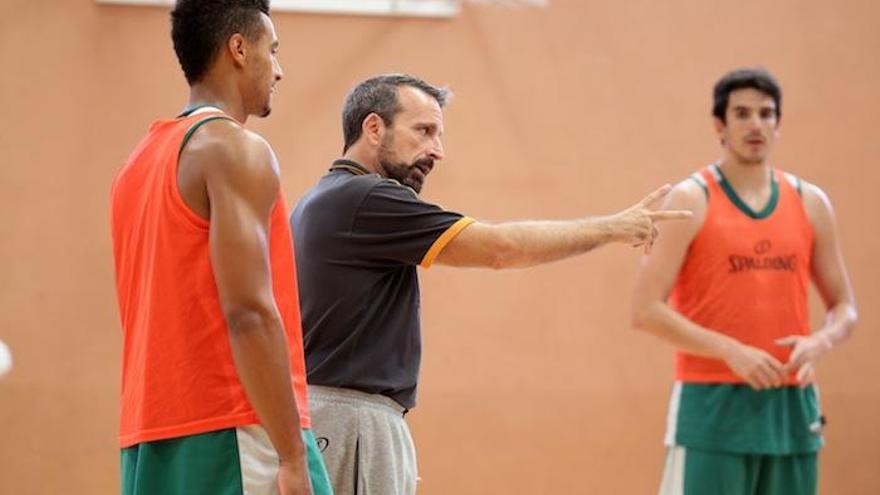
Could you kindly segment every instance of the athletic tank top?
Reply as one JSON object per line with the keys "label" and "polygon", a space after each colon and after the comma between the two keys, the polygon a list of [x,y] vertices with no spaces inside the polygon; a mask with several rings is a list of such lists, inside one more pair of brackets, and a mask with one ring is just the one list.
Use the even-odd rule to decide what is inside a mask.
{"label": "athletic tank top", "polygon": [[[763,349],[785,364],[791,349],[775,345],[775,339],[792,334],[806,335],[810,333],[807,291],[810,280],[810,264],[813,242],[813,231],[799,193],[779,171],[772,171],[771,196],[763,212],[754,212],[740,200],[717,166],[711,165],[694,177],[706,188],[708,202],[704,223],[689,247],[686,257],[669,299],[670,306],[692,321],[704,327],[730,336],[748,345]],[[676,378],[684,382],[719,383],[744,383],[723,361],[678,352]],[[786,384],[797,384],[793,373]]]}
{"label": "athletic tank top", "polygon": [[[178,156],[185,141],[198,126],[210,120],[229,117],[216,110],[153,123],[146,137],[140,142],[113,182],[111,193],[111,221],[118,301],[123,332],[120,444],[122,448],[140,443],[259,423],[237,375],[209,255],[209,223],[186,205],[179,192],[177,178]],[[281,190],[271,214],[269,238],[274,298],[282,318],[288,344],[293,385],[303,429],[309,425],[301,329],[292,240]]]}

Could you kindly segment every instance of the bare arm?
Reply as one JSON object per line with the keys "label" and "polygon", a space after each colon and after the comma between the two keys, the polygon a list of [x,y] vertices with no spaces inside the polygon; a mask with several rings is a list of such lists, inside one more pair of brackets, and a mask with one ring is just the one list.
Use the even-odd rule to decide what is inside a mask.
{"label": "bare arm", "polygon": [[634,206],[614,215],[557,221],[525,221],[496,224],[474,222],[449,242],[436,258],[437,263],[460,267],[519,268],[551,262],[587,252],[610,242],[620,242],[636,245],[651,245],[656,235],[655,225],[656,221],[687,218],[691,212],[681,211],[652,211],[650,207],[668,193],[670,186],[664,186],[645,198]]}
{"label": "bare arm", "polygon": [[765,351],[745,345],[733,338],[696,324],[668,306],[666,301],[678,275],[690,244],[698,232],[705,218],[706,201],[702,189],[696,184],[688,180],[677,185],[669,195],[663,208],[689,210],[694,212],[693,218],[684,221],[664,223],[652,251],[644,258],[638,274],[633,300],[632,311],[633,325],[659,337],[681,350],[690,354],[724,360],[734,372],[748,382],[753,388],[760,389],[780,385],[784,379],[782,364]]}
{"label": "bare arm", "polygon": [[269,248],[269,221],[280,187],[275,157],[267,143],[259,137],[229,122],[219,121],[205,124],[182,154],[180,164],[204,178],[204,190],[210,218],[210,254],[221,305],[228,327],[233,357],[239,378],[281,461],[282,493],[311,494],[305,459],[305,450],[300,434],[299,416],[292,388],[286,339],[282,320],[273,298]]}
{"label": "bare arm", "polygon": [[804,381],[810,381],[813,364],[825,353],[849,337],[857,320],[857,313],[854,295],[838,241],[836,229],[836,221],[830,201],[825,193],[815,185],[804,183],[803,192],[804,205],[814,231],[814,242],[811,269],[812,278],[827,308],[827,317],[824,325],[809,336],[790,336],[776,341],[781,345],[793,347],[790,359],[786,366],[788,371],[798,370],[798,378]]}

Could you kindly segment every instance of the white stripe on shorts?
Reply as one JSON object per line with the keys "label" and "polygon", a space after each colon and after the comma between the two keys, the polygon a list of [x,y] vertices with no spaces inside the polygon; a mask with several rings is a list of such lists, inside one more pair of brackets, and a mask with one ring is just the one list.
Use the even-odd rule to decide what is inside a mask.
{"label": "white stripe on shorts", "polygon": [[684,495],[684,472],[686,455],[686,451],[685,447],[679,446],[672,446],[668,448],[663,476],[658,495]]}
{"label": "white stripe on shorts", "polygon": [[279,461],[275,450],[264,428],[258,424],[236,428],[243,493],[245,495],[274,495],[278,494],[277,478]]}
{"label": "white stripe on shorts", "polygon": [[666,434],[664,439],[664,443],[667,447],[671,447],[675,445],[677,430],[677,424],[682,387],[682,383],[680,381],[676,381],[673,386],[668,409]]}

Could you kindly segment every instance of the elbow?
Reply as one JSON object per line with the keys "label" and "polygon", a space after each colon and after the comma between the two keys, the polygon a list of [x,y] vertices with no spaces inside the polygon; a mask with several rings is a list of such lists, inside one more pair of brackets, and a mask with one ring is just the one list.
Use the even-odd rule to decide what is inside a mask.
{"label": "elbow", "polygon": [[653,305],[650,303],[642,303],[637,301],[633,303],[630,312],[630,323],[632,327],[637,330],[650,331],[651,325],[653,318]]}
{"label": "elbow", "polygon": [[855,327],[858,321],[859,315],[854,301],[850,300],[836,304],[828,314],[826,324],[830,325],[837,328],[837,333],[840,340],[848,339],[852,334]]}
{"label": "elbow", "polygon": [[494,270],[499,270],[513,268],[522,266],[521,260],[522,256],[514,242],[504,236],[500,236],[488,245],[486,260],[483,265]]}
{"label": "elbow", "polygon": [[492,253],[487,262],[485,266],[493,270],[502,270],[516,267],[517,266],[513,258],[503,253]]}
{"label": "elbow", "polygon": [[646,325],[647,317],[646,312],[644,308],[640,306],[634,306],[630,312],[630,323],[633,328],[639,330],[644,330]]}
{"label": "elbow", "polygon": [[849,336],[853,333],[852,332],[858,321],[859,317],[857,309],[855,303],[851,303],[847,311],[848,315],[849,324],[846,326],[847,330],[846,334]]}
{"label": "elbow", "polygon": [[276,319],[274,312],[270,306],[263,304],[253,303],[251,304],[233,304],[229,305],[223,309],[224,318],[226,322],[231,336],[246,334],[264,329],[270,327],[272,321]]}

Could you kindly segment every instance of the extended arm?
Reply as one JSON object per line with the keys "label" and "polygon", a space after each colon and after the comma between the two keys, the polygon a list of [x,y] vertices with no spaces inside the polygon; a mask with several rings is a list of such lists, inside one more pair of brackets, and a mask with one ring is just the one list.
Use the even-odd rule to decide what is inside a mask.
{"label": "extended arm", "polygon": [[651,207],[669,192],[670,186],[664,186],[632,207],[613,215],[561,221],[525,221],[494,224],[475,222],[453,238],[437,257],[436,262],[444,265],[486,267],[498,269],[526,267],[551,262],[587,252],[610,242],[619,242],[650,247],[656,236],[655,223],[662,220],[681,219],[690,217],[689,211],[652,211]]}

